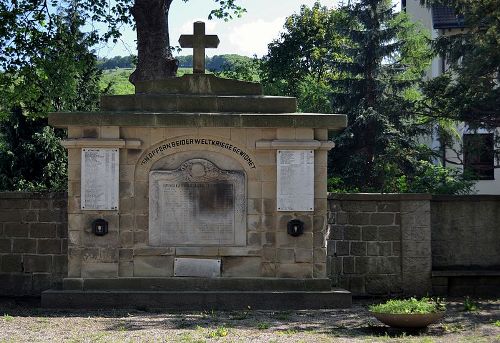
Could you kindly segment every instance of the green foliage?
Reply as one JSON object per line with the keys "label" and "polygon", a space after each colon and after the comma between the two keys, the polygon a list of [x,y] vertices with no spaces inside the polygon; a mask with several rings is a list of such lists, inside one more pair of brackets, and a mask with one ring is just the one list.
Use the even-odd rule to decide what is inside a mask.
{"label": "green foliage", "polygon": [[103,70],[107,70],[119,68],[134,68],[136,64],[136,61],[137,57],[132,55],[128,55],[130,56],[116,56],[108,59],[108,58],[99,59],[97,62],[98,67]]}
{"label": "green foliage", "polygon": [[262,73],[261,77],[267,94],[276,95],[284,95],[297,97],[299,110],[303,112],[314,112],[331,113],[330,98],[331,91],[327,83],[328,80],[336,75],[336,71],[328,64],[329,60],[342,58],[339,45],[346,39],[339,32],[339,28],[344,22],[344,13],[333,9],[329,9],[316,2],[312,8],[302,6],[299,13],[287,18],[280,38],[268,44],[268,54],[263,58]]}
{"label": "green foliage", "polygon": [[235,79],[247,81],[259,81],[259,72],[260,62],[256,57],[253,59],[244,56],[234,55],[225,55],[226,59],[225,60],[220,67],[220,71],[216,72],[215,69],[208,68],[218,76],[231,79]]}
{"label": "green foliage", "polygon": [[434,300],[426,297],[419,299],[413,297],[409,299],[398,300],[400,299],[391,299],[384,303],[375,305],[371,305],[369,308],[371,312],[377,313],[398,314],[426,314],[431,313],[440,312],[445,310],[445,304],[438,299]]}
{"label": "green foliage", "polygon": [[66,152],[59,143],[59,139],[64,137],[64,132],[47,127],[47,112],[67,110],[72,111],[96,109],[98,104],[100,72],[97,67],[95,55],[88,51],[89,46],[94,43],[93,37],[81,32],[80,27],[85,23],[75,8],[70,7],[51,19],[56,28],[53,36],[48,38],[47,44],[42,50],[26,52],[31,54],[29,64],[20,63],[16,69],[11,66],[0,75],[0,90],[1,94],[0,113],[0,190],[28,190],[32,191],[49,190],[66,190]]}
{"label": "green foliage", "polygon": [[222,326],[220,327],[218,327],[214,330],[209,332],[208,336],[211,338],[220,338],[225,337],[229,334],[229,330],[226,328]]}
{"label": "green foliage", "polygon": [[463,310],[467,312],[474,312],[478,310],[478,308],[477,303],[473,301],[469,296],[465,297],[463,306]]}
{"label": "green foliage", "polygon": [[437,55],[444,56],[449,67],[444,74],[425,83],[423,88],[427,100],[422,104],[423,112],[431,118],[449,118],[460,121],[466,121],[472,128],[483,127],[497,127],[500,119],[500,89],[498,85],[500,81],[500,0],[480,0],[476,1],[460,0],[429,0],[423,1],[429,5],[439,3],[451,7],[458,15],[462,15],[467,29],[438,37],[432,44]]}
{"label": "green foliage", "polygon": [[500,320],[496,320],[493,324],[494,326],[499,327],[500,327]]}

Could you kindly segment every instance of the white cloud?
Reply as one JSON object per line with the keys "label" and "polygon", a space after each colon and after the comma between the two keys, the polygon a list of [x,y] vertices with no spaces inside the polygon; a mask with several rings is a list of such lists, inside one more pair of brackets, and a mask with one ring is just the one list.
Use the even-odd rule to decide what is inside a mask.
{"label": "white cloud", "polygon": [[280,30],[281,30],[285,21],[285,17],[278,17],[271,21],[265,21],[261,19],[236,26],[234,28],[229,34],[229,40],[231,44],[237,48],[237,50],[246,55],[251,55],[256,54],[260,56],[267,54],[267,45],[274,39],[278,38]]}
{"label": "white cloud", "polygon": [[201,21],[205,22],[206,34],[210,34],[216,31],[217,22],[212,20],[212,21],[205,18],[195,18],[184,22],[179,28],[175,28],[178,33],[183,34],[192,34],[193,32],[193,23],[197,21]]}

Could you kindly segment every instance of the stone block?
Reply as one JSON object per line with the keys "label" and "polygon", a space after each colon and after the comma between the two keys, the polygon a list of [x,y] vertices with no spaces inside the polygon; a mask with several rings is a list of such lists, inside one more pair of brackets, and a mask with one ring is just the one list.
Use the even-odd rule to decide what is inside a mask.
{"label": "stone block", "polygon": [[328,140],[328,130],[324,129],[314,129],[314,139],[319,140],[325,141],[323,140]]}
{"label": "stone block", "polygon": [[20,222],[22,218],[23,212],[22,210],[16,209],[11,209],[7,210],[4,209],[0,210],[0,222]]}
{"label": "stone block", "polygon": [[66,223],[59,223],[57,224],[56,225],[57,237],[60,238],[68,238],[68,224]]}
{"label": "stone block", "polygon": [[3,255],[1,258],[1,271],[4,272],[23,272],[22,255],[18,254],[20,255]]}
{"label": "stone block", "polygon": [[281,263],[294,263],[295,261],[295,256],[294,249],[277,249],[277,261]]}
{"label": "stone block", "polygon": [[358,212],[351,212],[349,213],[348,214],[348,220],[349,224],[354,225],[369,225],[370,223],[370,213]]}
{"label": "stone block", "polygon": [[385,227],[379,227],[379,236],[378,236],[380,241],[400,241],[401,239],[401,231],[399,226],[387,226]]}
{"label": "stone block", "polygon": [[81,276],[84,278],[114,278],[118,276],[118,263],[111,263],[89,262],[82,262],[81,269]]}
{"label": "stone block", "polygon": [[68,269],[68,257],[65,255],[54,255],[53,258],[53,270],[54,274],[63,275],[63,276],[67,275]]}
{"label": "stone block", "polygon": [[337,212],[336,215],[336,220],[335,224],[342,225],[348,224],[349,222],[349,213],[345,212]]}
{"label": "stone block", "polygon": [[100,250],[99,248],[99,253],[100,261],[103,262],[118,262],[119,258],[119,249],[115,248],[101,248]]}
{"label": "stone block", "polygon": [[366,242],[350,242],[350,255],[353,256],[366,256],[367,252],[367,249]]}
{"label": "stone block", "polygon": [[393,202],[381,202],[377,203],[377,211],[380,212],[393,212],[393,213],[401,211],[400,210],[400,203],[395,201]]}
{"label": "stone block", "polygon": [[330,225],[330,237],[328,237],[332,240],[343,240],[344,238],[344,227],[339,225]]}
{"label": "stone block", "polygon": [[248,182],[247,187],[247,196],[250,198],[261,198],[262,196],[262,183],[260,182]]}
{"label": "stone block", "polygon": [[377,273],[384,274],[400,274],[401,272],[401,261],[399,257],[381,257],[377,258]]}
{"label": "stone block", "polygon": [[346,274],[353,274],[356,272],[355,269],[355,258],[353,257],[343,257],[342,262],[343,262],[342,267],[343,273]]}
{"label": "stone block", "polygon": [[222,277],[256,277],[260,276],[261,266],[261,257],[222,257]]}
{"label": "stone block", "polygon": [[23,261],[24,271],[29,273],[30,272],[52,272],[52,256],[29,255],[23,255]]}
{"label": "stone block", "polygon": [[12,252],[17,253],[36,253],[36,243],[37,243],[35,239],[23,239],[19,238],[21,239],[13,239]]}
{"label": "stone block", "polygon": [[326,264],[324,263],[315,263],[313,266],[313,277],[316,278],[325,278],[327,274]]}
{"label": "stone block", "polygon": [[10,253],[12,248],[12,243],[10,239],[6,239],[2,238],[0,240],[0,253]]}
{"label": "stone block", "polygon": [[424,257],[431,256],[431,245],[430,241],[419,242],[411,241],[405,241],[403,242],[402,243],[402,247],[403,255],[406,257]]}
{"label": "stone block", "polygon": [[27,210],[22,212],[22,222],[25,223],[37,222],[38,220],[38,210]]}
{"label": "stone block", "polygon": [[312,263],[313,261],[313,252],[311,249],[307,249],[298,248],[294,249],[295,257],[295,262],[300,263]]}
{"label": "stone block", "polygon": [[38,214],[38,221],[41,222],[62,222],[66,220],[66,211],[59,209],[55,210],[40,210]]}
{"label": "stone block", "polygon": [[16,295],[14,296],[30,295],[32,291],[32,274],[3,273],[0,273],[0,293],[4,295]]}
{"label": "stone block", "polygon": [[366,293],[365,288],[365,276],[356,275],[352,275],[348,278],[350,278],[349,283],[349,288],[348,290],[357,295],[365,294]]}
{"label": "stone block", "polygon": [[174,256],[134,256],[134,264],[133,268],[135,277],[166,277],[173,276],[173,267]]}
{"label": "stone block", "polygon": [[362,240],[365,241],[376,241],[378,238],[378,230],[377,226],[366,226],[362,227]]}
{"label": "stone block", "polygon": [[39,239],[38,242],[38,247],[37,252],[40,254],[60,254],[61,252],[61,240],[59,239]]}
{"label": "stone block", "polygon": [[344,240],[361,240],[361,228],[358,226],[345,226],[344,229]]}
{"label": "stone block", "polygon": [[395,217],[393,213],[372,213],[370,219],[371,224],[374,225],[393,225],[394,223],[394,219]]}
{"label": "stone block", "polygon": [[134,275],[134,263],[131,261],[120,261],[119,264],[119,277],[133,277]]}
{"label": "stone block", "polygon": [[367,275],[365,278],[366,293],[372,295],[385,295],[391,293],[391,283],[388,275]]}
{"label": "stone block", "polygon": [[33,284],[32,288],[34,292],[38,293],[46,290],[51,288],[53,284],[53,275],[49,273],[34,273],[33,276]]}
{"label": "stone block", "polygon": [[264,247],[267,246],[274,246],[276,243],[276,233],[272,232],[264,232],[263,235],[262,240],[262,244]]}
{"label": "stone block", "polygon": [[134,238],[133,231],[121,231],[120,234],[120,246],[126,248],[133,247],[134,242]]}
{"label": "stone block", "polygon": [[135,244],[140,244],[142,245],[147,244],[148,240],[148,233],[145,231],[136,231],[133,233],[134,243]]}
{"label": "stone block", "polygon": [[119,260],[122,261],[132,261],[134,252],[133,249],[119,249]]}
{"label": "stone block", "polygon": [[325,248],[315,248],[313,251],[313,260],[315,264],[322,264],[326,263],[326,256],[327,256]]}
{"label": "stone block", "polygon": [[35,238],[56,238],[57,234],[57,228],[55,224],[51,223],[33,223],[31,224],[30,225],[30,237]]}
{"label": "stone block", "polygon": [[308,263],[294,263],[292,264],[277,264],[277,277],[288,278],[313,278],[313,265]]}
{"label": "stone block", "polygon": [[349,254],[349,242],[347,241],[337,241],[335,244],[335,251],[334,255],[337,256],[348,256]]}
{"label": "stone block", "polygon": [[219,252],[219,248],[215,246],[213,247],[177,247],[175,248],[175,252],[176,256],[217,256]]}
{"label": "stone block", "polygon": [[392,242],[392,255],[397,256],[401,256],[401,242]]}
{"label": "stone block", "polygon": [[327,267],[330,275],[339,275],[343,273],[342,264],[343,266],[343,258],[339,257],[328,257],[327,262]]}
{"label": "stone block", "polygon": [[342,201],[341,206],[342,210],[348,212],[376,212],[377,210],[377,203],[372,201]]}
{"label": "stone block", "polygon": [[28,237],[29,233],[29,224],[21,223],[5,223],[4,226],[4,236],[7,237]]}
{"label": "stone block", "polygon": [[356,257],[355,260],[355,272],[358,274],[377,273],[377,258],[375,257]]}
{"label": "stone block", "polygon": [[262,244],[261,237],[261,233],[259,232],[248,232],[247,235],[247,245],[250,246],[261,246]]}
{"label": "stone block", "polygon": [[264,247],[262,251],[262,261],[265,262],[276,262],[277,258],[277,249],[276,249],[273,247]]}

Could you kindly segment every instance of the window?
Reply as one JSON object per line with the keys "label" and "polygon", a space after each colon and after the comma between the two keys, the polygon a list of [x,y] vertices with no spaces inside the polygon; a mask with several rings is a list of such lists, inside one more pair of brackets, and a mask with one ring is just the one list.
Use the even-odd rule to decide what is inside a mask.
{"label": "window", "polygon": [[494,134],[466,134],[463,136],[464,150],[464,171],[466,176],[474,180],[494,180]]}

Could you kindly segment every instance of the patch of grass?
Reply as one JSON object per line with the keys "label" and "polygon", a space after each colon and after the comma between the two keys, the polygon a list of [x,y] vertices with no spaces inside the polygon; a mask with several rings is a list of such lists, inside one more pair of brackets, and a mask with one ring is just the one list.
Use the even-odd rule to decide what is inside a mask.
{"label": "patch of grass", "polygon": [[4,314],[3,317],[2,317],[5,322],[12,322],[14,319],[15,318],[7,314]]}
{"label": "patch of grass", "polygon": [[229,334],[229,330],[226,328],[222,326],[220,327],[218,327],[214,330],[209,332],[208,336],[211,338],[220,338],[225,337]]}
{"label": "patch of grass", "polygon": [[257,328],[260,330],[265,330],[269,329],[270,325],[269,323],[265,322],[260,322],[259,324],[258,322]]}
{"label": "patch of grass", "polygon": [[276,319],[285,321],[290,319],[290,317],[291,313],[288,311],[283,311],[281,312],[277,312],[272,315],[276,318]]}
{"label": "patch of grass", "polygon": [[498,320],[494,322],[493,325],[497,327],[500,327],[500,320]]}
{"label": "patch of grass", "polygon": [[464,328],[462,324],[443,324],[442,326],[443,330],[447,333],[455,333],[464,331]]}
{"label": "patch of grass", "polygon": [[464,302],[464,306],[463,310],[467,312],[473,312],[478,310],[478,308],[477,303],[473,301],[470,297],[465,297]]}
{"label": "patch of grass", "polygon": [[439,299],[434,300],[429,298],[425,297],[419,300],[413,297],[409,299],[391,299],[384,303],[370,306],[370,311],[377,313],[402,314],[424,314],[437,312],[445,310],[445,305],[439,301]]}
{"label": "patch of grass", "polygon": [[293,335],[298,333],[298,331],[294,329],[285,329],[287,330],[282,330],[278,331],[279,334],[286,335]]}
{"label": "patch of grass", "polygon": [[248,306],[248,310],[243,311],[239,311],[232,314],[230,318],[233,320],[244,320],[248,318],[250,314],[250,310],[251,310],[250,306]]}
{"label": "patch of grass", "polygon": [[[193,336],[191,333],[184,333],[179,337],[178,341],[184,343],[204,343],[205,341],[205,340],[194,337]],[[165,342],[169,342],[171,339],[171,337],[165,337]]]}

